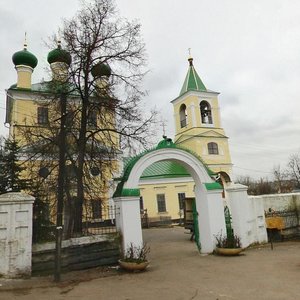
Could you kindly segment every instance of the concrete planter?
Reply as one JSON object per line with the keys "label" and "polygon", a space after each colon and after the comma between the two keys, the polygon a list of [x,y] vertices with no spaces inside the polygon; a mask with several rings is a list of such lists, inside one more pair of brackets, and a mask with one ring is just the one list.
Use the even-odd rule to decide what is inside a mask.
{"label": "concrete planter", "polygon": [[139,262],[141,263],[134,262],[130,262],[124,261],[120,259],[119,262],[118,260],[120,266],[124,269],[128,271],[134,272],[135,271],[142,271],[146,269],[150,262],[149,261]]}
{"label": "concrete planter", "polygon": [[218,255],[229,256],[235,256],[240,254],[243,250],[243,248],[216,248],[216,252]]}

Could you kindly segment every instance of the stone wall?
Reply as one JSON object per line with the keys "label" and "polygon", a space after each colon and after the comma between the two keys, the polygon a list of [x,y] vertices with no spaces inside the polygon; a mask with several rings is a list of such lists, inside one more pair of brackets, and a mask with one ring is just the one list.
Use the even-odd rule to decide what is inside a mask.
{"label": "stone wall", "polygon": [[262,205],[263,209],[265,213],[272,212],[268,215],[273,217],[273,212],[277,212],[275,216],[280,216],[283,220],[284,228],[276,233],[276,237],[281,240],[284,238],[298,238],[300,233],[299,228],[300,224],[299,220],[300,210],[300,193],[289,193],[285,194],[275,194],[254,196],[250,196],[249,199],[250,201],[254,201]]}
{"label": "stone wall", "polygon": [[254,196],[250,196],[250,198],[252,198],[261,199],[263,203],[264,209],[266,211],[268,211],[270,207],[273,211],[293,210],[297,209],[296,210],[300,211],[300,193],[288,193],[286,194],[274,194],[266,195]]}
{"label": "stone wall", "polygon": [[[100,266],[115,264],[117,263],[120,256],[120,242],[117,234],[112,234],[108,235],[104,235],[76,238],[71,238],[73,239],[63,241],[62,246],[62,271],[65,272],[90,268]],[[46,243],[42,244],[33,244],[32,255],[32,275],[40,275],[53,274],[54,270],[55,243]]]}

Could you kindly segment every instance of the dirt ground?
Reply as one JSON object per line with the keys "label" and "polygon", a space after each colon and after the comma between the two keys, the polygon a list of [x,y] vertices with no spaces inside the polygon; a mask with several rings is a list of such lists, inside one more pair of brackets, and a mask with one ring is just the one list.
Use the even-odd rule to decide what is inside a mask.
{"label": "dirt ground", "polygon": [[63,275],[62,282],[58,284],[53,283],[52,277],[34,278],[26,280],[10,280],[0,279],[0,299],[7,300],[17,299],[24,300],[44,300],[77,299],[100,300],[104,299],[117,300],[137,300],[141,299],[148,300],[160,299],[185,300],[214,300],[237,299],[242,300],[278,299],[283,300],[300,299],[300,287],[299,283],[300,271],[300,242],[293,242],[275,243],[273,252],[268,244],[245,250],[242,255],[235,257],[226,257],[210,255],[200,255],[194,243],[189,241],[189,236],[181,227],[170,228],[150,229],[144,230],[144,239],[151,247],[150,259],[151,263],[147,271],[139,273],[127,273],[115,267],[111,268],[99,268],[85,271],[75,272]]}

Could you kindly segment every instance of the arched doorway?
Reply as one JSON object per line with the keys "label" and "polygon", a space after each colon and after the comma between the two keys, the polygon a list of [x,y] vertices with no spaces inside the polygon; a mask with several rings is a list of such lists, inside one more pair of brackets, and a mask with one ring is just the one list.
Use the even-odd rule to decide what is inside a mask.
{"label": "arched doorway", "polygon": [[114,199],[119,213],[116,217],[117,226],[122,235],[124,252],[131,243],[137,246],[141,246],[143,242],[140,217],[139,212],[139,190],[138,188],[139,180],[144,170],[152,164],[159,161],[170,160],[182,165],[191,175],[195,183],[195,188],[194,188],[200,236],[201,250],[202,253],[210,253],[214,250],[215,244],[215,236],[221,232],[226,233],[222,195],[222,186],[212,178],[212,173],[195,154],[174,144],[171,139],[164,138],[156,148],[141,154],[132,159],[125,169],[121,182],[120,182],[114,195]]}

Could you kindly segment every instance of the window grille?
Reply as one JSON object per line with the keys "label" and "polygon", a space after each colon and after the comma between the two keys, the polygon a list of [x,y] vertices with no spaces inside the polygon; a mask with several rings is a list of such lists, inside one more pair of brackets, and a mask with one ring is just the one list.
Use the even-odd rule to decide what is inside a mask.
{"label": "window grille", "polygon": [[157,202],[158,212],[166,212],[166,207],[165,194],[157,194]]}
{"label": "window grille", "polygon": [[209,143],[208,144],[208,154],[215,154],[215,155],[219,154],[218,148],[218,144],[213,142]]}
{"label": "window grille", "polygon": [[37,120],[38,124],[43,125],[48,124],[49,119],[48,118],[48,107],[38,107],[37,110]]}

